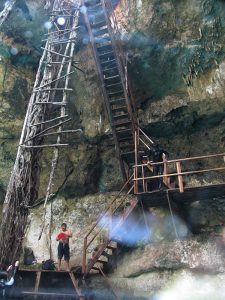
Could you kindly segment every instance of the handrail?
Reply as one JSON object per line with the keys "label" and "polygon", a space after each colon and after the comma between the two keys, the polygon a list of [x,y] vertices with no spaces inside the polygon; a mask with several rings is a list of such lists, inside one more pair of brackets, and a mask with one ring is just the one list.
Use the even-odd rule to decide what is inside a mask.
{"label": "handrail", "polygon": [[147,179],[154,179],[158,178],[171,177],[181,175],[191,175],[199,173],[211,172],[212,171],[220,171],[225,170],[225,167],[217,167],[219,168],[204,169],[193,171],[189,171],[173,173],[161,175],[150,176],[146,177],[137,177],[133,180],[136,181],[144,179],[146,180]]}
{"label": "handrail", "polygon": [[[137,164],[133,166],[134,177],[135,195],[140,193],[149,191],[149,185],[147,181],[157,179],[163,178],[164,184],[170,189],[175,189],[175,185],[170,182],[170,177],[177,177],[178,181],[178,184],[180,192],[184,192],[183,176],[185,176],[203,173],[212,172],[217,172],[224,171],[225,167],[221,166],[221,164],[216,166],[211,166],[200,168],[194,170],[193,167],[182,171],[182,162],[189,162],[209,159],[210,158],[219,158],[223,157],[225,163],[225,153],[220,153],[216,154],[212,154],[208,155],[177,159],[168,161],[166,160],[159,162],[150,162],[146,164]],[[155,175],[151,176],[145,176],[145,172],[144,167],[149,167],[149,166],[153,167],[153,173],[154,171],[154,167],[164,164],[164,174]],[[172,173],[168,173],[168,167],[172,164],[176,169],[176,171],[172,171]],[[141,182],[142,187],[137,183]],[[158,172],[156,168],[154,172]],[[159,185],[161,185],[160,180]],[[153,185],[154,188],[154,182]]]}
{"label": "handrail", "polygon": [[132,174],[125,184],[123,186],[117,195],[114,199],[108,206],[108,207],[103,215],[99,216],[99,217],[96,222],[91,228],[87,234],[86,234],[85,238],[88,237],[93,230],[99,223],[100,220],[106,215],[109,210],[111,205],[115,203],[115,202],[121,194],[125,188],[130,182],[131,180],[134,176],[134,174]]}
{"label": "handrail", "polygon": [[[160,162],[150,162],[150,164],[151,166],[164,164],[166,162],[167,164],[171,163],[180,162],[184,162],[186,161],[205,159],[209,158],[218,157],[224,156],[225,158],[225,153],[217,153],[219,154],[214,154],[202,156],[191,157],[189,158],[184,158],[172,160],[168,160]],[[149,165],[148,163],[146,164],[138,164],[133,166],[133,168],[138,167],[140,167],[144,165],[145,166]]]}
{"label": "handrail", "polygon": [[141,133],[149,140],[151,144],[154,144],[153,140],[139,127],[140,126],[136,124],[136,126]]}
{"label": "handrail", "polygon": [[[98,231],[91,237],[90,241],[88,241],[88,238],[97,226],[99,226],[100,223],[109,212],[111,216],[112,216],[118,208],[120,208],[122,204],[122,200],[113,210],[112,207],[113,205],[124,190],[132,180],[134,176],[134,174],[132,174],[127,181],[126,181],[121,189],[114,199],[111,202],[108,206],[103,215],[100,215],[95,223],[91,228],[84,238],[83,252],[82,269],[83,274],[87,273],[86,272],[87,266],[87,250],[89,247],[100,233],[104,228],[105,224],[100,225],[100,227]],[[133,187],[132,186],[124,196],[123,194],[123,197],[126,196],[132,191]],[[103,242],[106,244],[108,243],[108,239]],[[101,248],[97,253],[96,255],[100,252]]]}

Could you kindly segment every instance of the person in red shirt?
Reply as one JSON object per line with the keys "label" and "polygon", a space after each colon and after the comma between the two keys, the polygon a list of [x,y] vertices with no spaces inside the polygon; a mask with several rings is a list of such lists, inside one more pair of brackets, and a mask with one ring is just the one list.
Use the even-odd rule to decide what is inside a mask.
{"label": "person in red shirt", "polygon": [[66,263],[66,265],[67,271],[71,271],[70,270],[69,262],[70,258],[69,239],[72,237],[72,233],[68,228],[67,230],[67,225],[66,223],[62,223],[60,233],[57,235],[56,240],[59,242],[58,247],[58,271],[62,270],[61,269],[61,261],[63,257]]}

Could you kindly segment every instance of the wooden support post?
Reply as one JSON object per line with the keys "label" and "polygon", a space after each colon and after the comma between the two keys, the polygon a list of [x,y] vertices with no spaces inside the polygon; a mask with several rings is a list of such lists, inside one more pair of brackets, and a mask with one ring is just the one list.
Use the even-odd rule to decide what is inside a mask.
{"label": "wooden support post", "polygon": [[145,190],[145,176],[144,172],[144,168],[143,164],[141,168],[142,170],[142,188],[143,192],[147,192]]}
{"label": "wooden support post", "polygon": [[34,291],[35,293],[38,292],[40,283],[41,275],[41,271],[37,271],[36,274],[36,278]]}
{"label": "wooden support post", "polygon": [[178,178],[179,189],[182,194],[184,192],[183,183],[183,178],[181,174],[181,164],[180,162],[176,162],[176,166],[177,170]]}
{"label": "wooden support post", "polygon": [[85,274],[86,272],[86,265],[87,253],[86,255],[87,247],[87,237],[85,237],[84,241],[83,252],[82,267],[82,273]]}
{"label": "wooden support post", "polygon": [[79,296],[77,297],[81,300],[84,300],[85,299],[84,296],[82,296],[80,291],[78,287],[78,285],[75,278],[74,274],[71,272],[69,272],[70,277],[72,282],[77,295]]}
{"label": "wooden support post", "polygon": [[[166,186],[169,187],[170,183],[170,178],[167,176],[165,177],[163,177],[163,181]],[[163,175],[167,175],[168,173],[167,168],[167,161],[164,160],[164,171]]]}

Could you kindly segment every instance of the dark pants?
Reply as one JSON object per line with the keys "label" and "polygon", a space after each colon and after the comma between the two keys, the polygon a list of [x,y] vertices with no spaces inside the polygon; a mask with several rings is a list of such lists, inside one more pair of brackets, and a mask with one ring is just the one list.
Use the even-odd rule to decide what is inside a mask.
{"label": "dark pants", "polygon": [[[157,165],[153,167],[153,174],[154,176],[158,176],[163,175],[164,171],[164,166],[162,163],[161,165]],[[163,183],[163,177],[159,177],[161,178],[156,178],[156,188],[161,188]]]}
{"label": "dark pants", "polygon": [[65,243],[59,243],[58,246],[58,259],[62,259],[63,255],[64,256],[65,261],[69,261],[70,257],[70,252],[69,245],[68,243],[64,244]]}

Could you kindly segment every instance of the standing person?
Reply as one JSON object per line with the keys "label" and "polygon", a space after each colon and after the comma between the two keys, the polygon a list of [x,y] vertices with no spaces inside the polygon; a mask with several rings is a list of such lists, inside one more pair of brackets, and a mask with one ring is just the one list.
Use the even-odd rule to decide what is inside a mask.
{"label": "standing person", "polygon": [[66,265],[67,271],[71,271],[70,270],[69,262],[70,258],[69,239],[72,237],[72,233],[71,230],[67,229],[67,225],[66,223],[62,223],[61,226],[61,230],[59,234],[57,235],[56,240],[59,242],[58,247],[58,271],[62,270],[61,269],[61,261],[63,257],[66,263]]}
{"label": "standing person", "polygon": [[[163,162],[158,165],[153,165],[153,176],[158,176],[163,175],[164,169],[164,164],[162,163],[167,160],[168,156],[168,152],[164,150],[157,144],[155,146],[154,144],[150,150],[150,153],[153,163]],[[159,177],[161,178],[157,178],[157,188],[161,189],[163,181],[163,177]]]}

